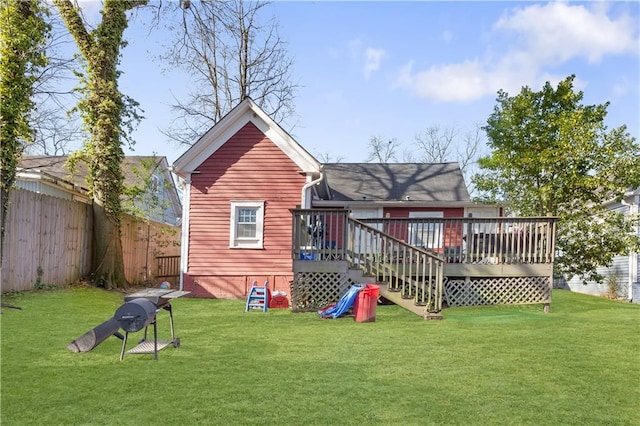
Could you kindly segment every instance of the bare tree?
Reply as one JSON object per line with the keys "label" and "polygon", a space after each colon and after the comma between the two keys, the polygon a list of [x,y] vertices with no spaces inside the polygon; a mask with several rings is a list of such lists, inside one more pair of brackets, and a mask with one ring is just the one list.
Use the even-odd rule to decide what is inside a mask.
{"label": "bare tree", "polygon": [[458,144],[456,150],[456,157],[463,172],[467,172],[470,168],[475,166],[480,156],[481,150],[485,143],[484,131],[482,129],[480,125],[476,124],[473,129],[466,132],[465,133],[462,138],[462,144]]}
{"label": "bare tree", "polygon": [[481,150],[485,143],[484,134],[480,125],[476,124],[473,129],[466,132],[460,137],[460,131],[456,126],[442,127],[436,125],[428,127],[423,133],[416,136],[414,142],[418,149],[419,156],[422,162],[433,163],[450,162],[454,161],[458,163],[467,183],[471,194],[475,193],[475,186],[472,185],[471,177],[477,165],[478,158],[480,157]]}
{"label": "bare tree", "polygon": [[454,160],[452,157],[453,144],[458,134],[458,130],[454,127],[442,127],[435,125],[429,127],[422,133],[415,136],[414,142],[418,149],[422,161],[426,163],[440,163]]}
{"label": "bare tree", "polygon": [[404,148],[402,154],[402,162],[405,163],[413,163],[417,162],[415,152],[410,149],[409,149]]}
{"label": "bare tree", "polygon": [[169,66],[183,69],[191,75],[190,93],[182,100],[174,96],[175,103],[172,107],[176,115],[173,124],[163,132],[177,142],[190,145],[209,128],[246,97],[250,97],[273,118],[279,122],[293,116],[296,84],[292,82],[291,73],[293,62],[287,55],[286,44],[279,36],[277,23],[274,19],[262,25],[258,18],[268,2],[244,2],[240,0],[224,1],[181,2],[176,10],[180,10],[180,21],[172,28],[176,38],[165,53],[158,58]]}
{"label": "bare tree", "polygon": [[81,145],[81,141],[85,136],[80,123],[77,118],[72,117],[70,111],[65,107],[60,105],[56,102],[49,102],[38,107],[31,116],[32,128],[34,131],[34,142],[25,148],[25,153],[31,155],[68,155],[75,149]]}
{"label": "bare tree", "polygon": [[344,161],[344,157],[340,156],[335,156],[327,152],[323,152],[325,153],[320,153],[316,154],[316,156],[321,163],[339,163],[343,161]]}
{"label": "bare tree", "polygon": [[370,137],[369,144],[369,153],[366,161],[371,162],[386,163],[393,162],[397,160],[396,152],[400,145],[399,141],[395,138],[387,140],[379,136]]}
{"label": "bare tree", "polygon": [[[34,87],[34,102],[37,106],[32,112],[30,119],[31,126],[34,132],[34,142],[25,147],[25,153],[29,154],[54,155],[67,155],[73,150],[81,146],[82,140],[86,135],[82,130],[82,124],[77,114],[73,114],[73,106],[80,100],[75,88],[77,80],[73,70],[80,66],[79,59],[75,56],[69,53],[74,47],[74,42],[57,11],[54,7],[49,6],[49,13],[45,15],[45,19],[50,27],[50,35],[44,48],[48,58],[47,66],[38,70]],[[43,7],[47,7],[47,3],[43,3]]]}

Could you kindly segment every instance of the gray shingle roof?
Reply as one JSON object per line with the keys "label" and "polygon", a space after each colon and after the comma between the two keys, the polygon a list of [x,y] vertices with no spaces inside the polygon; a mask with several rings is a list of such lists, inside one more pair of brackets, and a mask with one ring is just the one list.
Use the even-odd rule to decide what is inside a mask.
{"label": "gray shingle roof", "polygon": [[[87,164],[81,161],[77,163],[74,171],[70,172],[66,166],[67,156],[23,156],[18,166],[26,171],[33,170],[43,171],[49,175],[72,183],[82,188],[88,188],[87,181],[88,169]],[[122,169],[124,177],[124,184],[128,186],[132,186],[140,184],[142,179],[140,172],[145,171],[143,164],[153,161],[155,162],[154,170],[164,158],[160,156],[124,156],[122,164]],[[137,174],[134,170],[138,170]],[[153,173],[153,170],[148,171]]]}
{"label": "gray shingle roof", "polygon": [[388,201],[405,200],[407,196],[412,201],[435,202],[460,201],[471,201],[466,187],[462,173],[457,163],[330,163],[324,165],[328,185],[331,189],[332,199],[338,201],[358,201],[362,200],[379,201]]}

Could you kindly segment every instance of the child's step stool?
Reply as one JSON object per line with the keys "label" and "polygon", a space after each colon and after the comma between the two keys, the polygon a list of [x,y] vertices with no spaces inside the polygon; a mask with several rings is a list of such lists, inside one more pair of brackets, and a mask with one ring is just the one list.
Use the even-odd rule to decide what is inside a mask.
{"label": "child's step stool", "polygon": [[269,296],[268,281],[265,281],[264,286],[257,286],[257,281],[254,281],[251,288],[247,299],[245,312],[247,312],[251,309],[259,309],[263,311],[263,312],[267,312],[269,303]]}

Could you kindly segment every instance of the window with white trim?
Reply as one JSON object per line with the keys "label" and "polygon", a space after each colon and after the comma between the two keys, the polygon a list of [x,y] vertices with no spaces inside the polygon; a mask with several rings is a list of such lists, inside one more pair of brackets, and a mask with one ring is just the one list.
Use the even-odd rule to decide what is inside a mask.
{"label": "window with white trim", "polygon": [[[419,221],[415,223],[409,223],[409,241],[411,245],[423,248],[433,249],[442,248],[442,223],[427,222],[427,223]],[[443,212],[409,212],[409,218],[443,218]]]}
{"label": "window with white trim", "polygon": [[230,248],[246,248],[259,249],[263,248],[264,207],[264,201],[231,201],[230,236]]}

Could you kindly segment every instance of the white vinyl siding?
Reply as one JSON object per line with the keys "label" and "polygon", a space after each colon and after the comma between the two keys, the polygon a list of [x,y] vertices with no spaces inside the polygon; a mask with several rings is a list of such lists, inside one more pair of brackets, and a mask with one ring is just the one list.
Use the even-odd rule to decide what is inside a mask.
{"label": "white vinyl siding", "polygon": [[[411,245],[422,248],[435,249],[442,247],[442,224],[428,223],[410,223],[408,240]],[[409,212],[409,218],[443,218],[443,212]]]}

